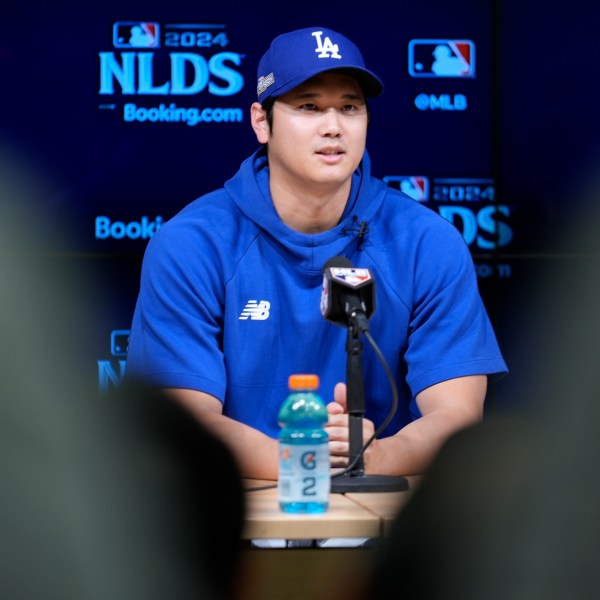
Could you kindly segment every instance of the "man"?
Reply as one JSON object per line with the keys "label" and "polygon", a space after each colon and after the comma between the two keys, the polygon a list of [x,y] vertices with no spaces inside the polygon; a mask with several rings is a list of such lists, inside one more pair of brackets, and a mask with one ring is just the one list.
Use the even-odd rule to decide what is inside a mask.
{"label": "man", "polygon": [[[261,146],[223,187],[194,201],[162,227],[148,244],[142,271],[141,289],[133,320],[127,372],[145,378],[168,391],[231,446],[246,477],[277,479],[277,413],[287,393],[288,375],[299,372],[320,374],[322,396],[328,401],[331,466],[347,465],[349,444],[344,377],[346,369],[346,331],[324,319],[319,310],[324,264],[333,257],[344,256],[357,266],[370,269],[377,282],[377,308],[370,321],[370,332],[385,357],[399,388],[399,407],[389,425],[364,455],[366,473],[403,474],[423,472],[449,434],[481,419],[488,377],[507,370],[479,295],[471,255],[458,230],[437,214],[371,176],[366,144],[370,99],[384,91],[382,81],[366,67],[357,46],[340,34],[320,26],[291,32],[276,37],[258,65],[257,101],[251,105],[251,124]],[[376,351],[366,345],[363,358],[366,414],[363,423],[365,441],[389,413],[392,393]]]}

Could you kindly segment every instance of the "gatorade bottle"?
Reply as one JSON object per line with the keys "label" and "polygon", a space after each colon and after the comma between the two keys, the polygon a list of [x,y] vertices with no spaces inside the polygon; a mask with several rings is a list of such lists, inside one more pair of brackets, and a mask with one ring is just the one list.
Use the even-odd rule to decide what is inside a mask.
{"label": "gatorade bottle", "polygon": [[279,436],[279,477],[278,484],[279,504],[282,511],[292,513],[318,513],[327,511],[330,488],[330,465],[328,435],[323,428],[328,419],[325,404],[318,394],[319,376],[310,374],[296,374],[290,376],[288,381],[290,393],[281,408],[278,420],[282,429]]}

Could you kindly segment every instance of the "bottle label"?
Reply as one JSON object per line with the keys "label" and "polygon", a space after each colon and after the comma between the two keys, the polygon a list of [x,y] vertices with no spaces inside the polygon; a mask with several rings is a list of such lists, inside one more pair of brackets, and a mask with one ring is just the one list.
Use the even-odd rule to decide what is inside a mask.
{"label": "bottle label", "polygon": [[310,502],[327,503],[330,490],[330,479],[329,448],[327,443],[315,444],[291,444],[280,441],[279,464],[279,501],[283,503]]}

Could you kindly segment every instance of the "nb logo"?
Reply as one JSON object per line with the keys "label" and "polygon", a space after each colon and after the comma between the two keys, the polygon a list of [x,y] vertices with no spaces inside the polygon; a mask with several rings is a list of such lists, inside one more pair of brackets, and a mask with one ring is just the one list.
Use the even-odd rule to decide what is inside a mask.
{"label": "nb logo", "polygon": [[329,37],[325,37],[324,42],[322,39],[322,31],[314,31],[311,35],[315,37],[317,43],[317,47],[314,51],[318,53],[318,58],[330,58],[341,59],[342,57],[339,53],[339,47],[337,44],[333,44]]}
{"label": "nb logo", "polygon": [[270,302],[263,300],[259,302],[256,300],[249,300],[238,318],[241,320],[246,320],[250,318],[252,320],[265,320],[269,318],[270,312]]}

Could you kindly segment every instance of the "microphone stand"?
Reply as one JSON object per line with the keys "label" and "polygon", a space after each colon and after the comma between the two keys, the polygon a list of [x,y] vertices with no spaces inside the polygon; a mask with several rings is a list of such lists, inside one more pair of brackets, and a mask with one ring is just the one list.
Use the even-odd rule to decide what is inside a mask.
{"label": "microphone stand", "polygon": [[363,444],[363,437],[362,433],[363,419],[365,411],[361,332],[356,318],[350,318],[346,345],[347,359],[346,373],[347,393],[347,407],[349,418],[349,465],[353,465],[347,473],[338,477],[334,475],[331,480],[331,493],[360,492],[378,492],[403,491],[408,489],[408,480],[401,476],[373,475],[364,475],[364,458],[360,455]]}

